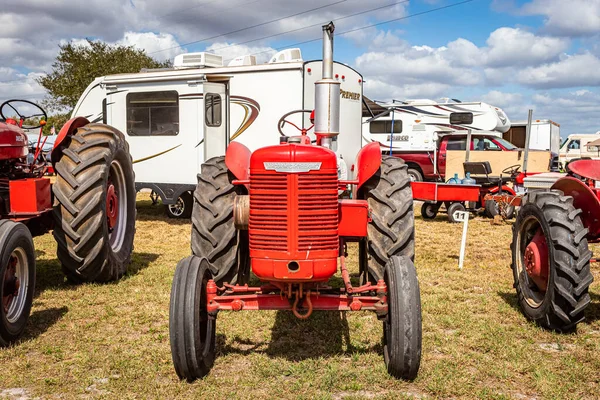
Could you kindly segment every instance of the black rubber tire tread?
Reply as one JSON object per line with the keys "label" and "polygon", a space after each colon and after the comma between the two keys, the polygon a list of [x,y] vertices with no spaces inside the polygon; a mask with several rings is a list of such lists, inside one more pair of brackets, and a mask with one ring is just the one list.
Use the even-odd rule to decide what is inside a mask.
{"label": "black rubber tire tread", "polygon": [[213,365],[216,353],[216,318],[209,321],[206,305],[206,283],[211,276],[206,259],[193,256],[189,256],[178,263],[174,276],[171,292],[169,314],[169,327],[170,343],[172,358],[176,372],[180,379],[185,379],[190,382],[203,377],[209,373]]}
{"label": "black rubber tire tread", "polygon": [[[580,217],[582,210],[573,208],[573,197],[563,195],[561,191],[533,192],[526,195],[513,227],[513,240],[511,245],[513,278],[519,304],[525,316],[543,327],[560,332],[572,331],[584,318],[584,311],[591,301],[588,290],[593,278],[590,268],[592,253],[589,249],[586,237],[588,230],[584,227]],[[537,218],[544,232],[549,249],[550,265],[548,287],[542,303],[536,308],[531,307],[525,299],[521,286],[517,262],[517,242],[519,238],[519,232],[524,221],[532,215]]]}
{"label": "black rubber tire tread", "polygon": [[[365,282],[367,277],[370,282],[374,283],[383,278],[385,266],[390,257],[394,255],[403,255],[414,261],[415,249],[414,239],[415,235],[412,191],[406,165],[403,160],[396,157],[383,155],[378,172],[365,183],[360,192],[360,197],[368,201],[372,221],[368,225],[366,240],[362,241],[359,247],[361,266],[362,281]],[[364,276],[366,266],[368,274]]]}
{"label": "black rubber tire tread", "polygon": [[234,224],[233,213],[233,204],[235,196],[244,192],[244,188],[239,185],[233,185],[234,176],[228,171],[224,156],[211,158],[202,164],[201,172],[198,176],[198,182],[194,195],[194,204],[191,218],[192,222],[191,247],[193,254],[199,257],[204,257],[208,260],[211,272],[216,282],[220,285],[225,282],[233,284],[245,284],[250,274],[248,241],[246,232],[237,230]]}
{"label": "black rubber tire tread", "polygon": [[388,291],[388,314],[384,322],[384,359],[389,374],[399,379],[413,380],[417,376],[420,364],[422,349],[422,322],[420,292],[416,270],[411,260],[403,256],[392,256],[386,265],[385,280]]}
{"label": "black rubber tire tread", "polygon": [[170,210],[168,205],[164,205],[166,215],[170,218],[177,219],[186,219],[191,217],[194,202],[193,201],[193,196],[191,192],[185,191],[178,197],[181,198],[184,205],[184,209],[182,215],[174,215]]}
{"label": "black rubber tire tread", "polygon": [[20,316],[15,322],[9,322],[4,311],[4,307],[0,303],[0,347],[5,347],[15,342],[24,333],[30,313],[33,301],[36,274],[35,271],[35,255],[33,239],[30,232],[24,224],[8,220],[0,220],[0,300],[4,297],[3,288],[5,269],[8,265],[10,255],[16,247],[20,247],[24,250],[29,266],[29,278],[28,292],[25,294],[26,298],[25,304]]}
{"label": "black rubber tire tread", "polygon": [[424,202],[421,207],[421,214],[423,219],[428,220],[432,220],[436,218],[440,205],[433,203]]}
{"label": "black rubber tire tread", "polygon": [[457,223],[460,221],[455,220],[454,215],[453,217],[454,212],[459,211],[464,211],[466,210],[465,206],[461,203],[460,202],[456,202],[451,204],[447,208],[448,217],[448,221],[452,223]]}
{"label": "black rubber tire tread", "polygon": [[[57,255],[62,264],[63,270],[70,282],[105,282],[118,279],[125,274],[131,258],[135,231],[136,203],[135,179],[129,147],[123,134],[113,127],[102,124],[89,124],[78,129],[61,153],[55,164],[57,179],[53,186],[54,200],[53,214],[55,223],[53,234],[57,242]],[[125,222],[125,234],[121,248],[117,252],[112,248],[109,239],[108,222],[106,216],[106,190],[111,164],[114,160],[118,161],[123,171],[127,193],[127,218]]]}
{"label": "black rubber tire tread", "polygon": [[415,181],[419,182],[424,180],[423,175],[421,171],[413,167],[409,166],[408,169],[409,178],[412,175],[414,178],[413,182],[414,181]]}

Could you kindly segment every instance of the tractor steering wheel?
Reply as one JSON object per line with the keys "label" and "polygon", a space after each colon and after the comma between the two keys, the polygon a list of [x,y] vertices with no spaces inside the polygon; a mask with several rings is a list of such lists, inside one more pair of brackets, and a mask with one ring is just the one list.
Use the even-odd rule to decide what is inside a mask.
{"label": "tractor steering wheel", "polygon": [[[43,117],[44,122],[48,120],[47,115],[45,110],[37,104],[27,100],[12,99],[4,102],[0,107],[0,117],[4,120],[9,119],[5,116],[4,111],[5,107],[10,107],[19,117],[23,121],[29,118],[36,117]],[[28,104],[33,106],[42,112],[40,113],[34,114],[26,116],[22,115],[11,103],[20,103],[18,102]],[[40,125],[30,128],[33,129],[39,128],[45,124],[38,124]]]}
{"label": "tractor steering wheel", "polygon": [[520,164],[516,164],[508,167],[503,170],[502,169],[502,174],[507,174],[512,176],[513,175],[518,172],[521,167],[521,165]]}
{"label": "tractor steering wheel", "polygon": [[278,130],[281,136],[288,136],[283,133],[282,129],[286,123],[290,124],[291,125],[298,130],[304,135],[311,129],[314,127],[314,123],[308,128],[301,128],[292,122],[288,121],[286,118],[291,115],[293,114],[300,113],[312,113],[312,110],[307,110],[301,109],[303,110],[295,110],[287,113],[282,116],[279,120],[277,124]]}

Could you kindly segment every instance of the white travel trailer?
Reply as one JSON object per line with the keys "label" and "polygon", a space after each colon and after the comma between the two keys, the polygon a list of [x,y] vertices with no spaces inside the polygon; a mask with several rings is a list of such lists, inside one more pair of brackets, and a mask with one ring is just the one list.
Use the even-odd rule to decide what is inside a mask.
{"label": "white travel trailer", "polygon": [[[445,99],[440,103],[430,100],[411,100],[381,104],[387,110],[377,115],[363,118],[363,142],[379,141],[384,151],[426,151],[433,151],[436,147],[435,138],[439,135],[472,129],[473,131],[489,133],[500,136],[510,128],[510,120],[502,109],[482,102],[459,102],[455,100]],[[473,113],[473,123],[459,125],[450,123],[450,115],[459,113]],[[392,135],[392,123],[394,126]]]}
{"label": "white travel trailer", "polygon": [[[314,83],[321,78],[321,61],[303,61],[299,49],[289,49],[276,54],[268,64],[257,65],[253,56],[239,57],[224,67],[220,56],[207,53],[184,54],[176,58],[173,69],[150,70],[137,73],[113,75],[98,78],[88,86],[74,109],[73,116],[84,116],[93,121],[101,121],[117,128],[125,134],[133,158],[137,191],[147,187],[157,193],[165,205],[170,216],[190,216],[192,201],[191,193],[195,188],[201,164],[210,157],[224,154],[229,141],[239,141],[251,150],[279,143],[278,122],[283,115],[295,110],[309,110],[286,118],[300,128],[310,128],[309,112],[314,109]],[[334,144],[334,149],[346,163],[344,170],[349,170],[361,145],[362,75],[344,64],[334,63],[334,77],[341,82],[341,104],[340,141]],[[286,136],[299,134],[292,124],[285,123],[281,129]],[[219,143],[218,148],[207,148],[205,138],[211,134],[210,143]]]}

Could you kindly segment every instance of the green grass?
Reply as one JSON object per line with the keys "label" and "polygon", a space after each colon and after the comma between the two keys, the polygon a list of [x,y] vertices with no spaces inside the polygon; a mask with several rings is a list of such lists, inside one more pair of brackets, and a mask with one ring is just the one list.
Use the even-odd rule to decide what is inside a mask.
{"label": "green grass", "polygon": [[[418,269],[423,307],[423,355],[419,377],[411,383],[394,380],[387,375],[382,358],[381,325],[371,313],[316,312],[308,321],[299,321],[288,312],[220,312],[218,322],[218,357],[211,373],[206,379],[190,384],[178,381],[172,366],[168,334],[168,310],[171,280],[177,260],[189,255],[190,223],[166,220],[160,207],[151,206],[147,196],[141,195],[138,202],[138,218],[133,263],[126,278],[113,284],[73,286],[65,282],[55,255],[55,242],[50,234],[35,239],[38,261],[37,292],[27,332],[21,342],[0,352],[0,398],[11,396],[8,389],[21,389],[22,398],[300,398],[347,399],[370,398],[484,398],[489,399],[600,398],[600,283],[594,282],[591,287],[592,303],[576,334],[562,335],[543,330],[525,320],[517,308],[510,267],[511,224],[491,225],[489,220],[477,217],[471,222],[464,270],[457,271],[461,226],[447,223],[443,215],[430,222],[416,216]],[[356,248],[351,248],[349,267],[356,274]],[[600,269],[596,263],[592,271],[600,282]]]}

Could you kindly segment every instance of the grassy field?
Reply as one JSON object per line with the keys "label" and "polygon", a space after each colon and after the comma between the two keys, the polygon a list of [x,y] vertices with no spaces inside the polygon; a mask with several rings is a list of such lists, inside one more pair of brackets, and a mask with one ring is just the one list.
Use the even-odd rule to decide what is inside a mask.
{"label": "grassy field", "polygon": [[[517,308],[510,267],[511,224],[495,226],[481,217],[471,221],[464,270],[457,270],[461,226],[447,223],[443,214],[432,222],[416,217],[417,243],[416,263],[420,281],[423,307],[423,355],[419,377],[412,383],[397,381],[387,376],[382,358],[381,325],[372,313],[316,313],[307,321],[298,321],[288,312],[266,312],[220,313],[218,321],[218,357],[210,376],[193,384],[179,382],[172,367],[168,334],[168,310],[171,280],[177,261],[190,253],[190,223],[166,220],[160,207],[152,206],[147,196],[140,195],[135,250],[129,274],[121,281],[106,285],[71,285],[65,282],[55,255],[55,242],[50,234],[35,239],[38,261],[36,296],[26,336],[12,348],[0,349],[0,398],[19,399],[124,398],[251,398],[397,399],[408,398],[572,399],[600,398],[600,267],[592,265],[596,280],[591,287],[592,303],[576,334],[563,335],[547,332],[526,321]],[[351,260],[349,267],[356,273],[356,262]]]}

